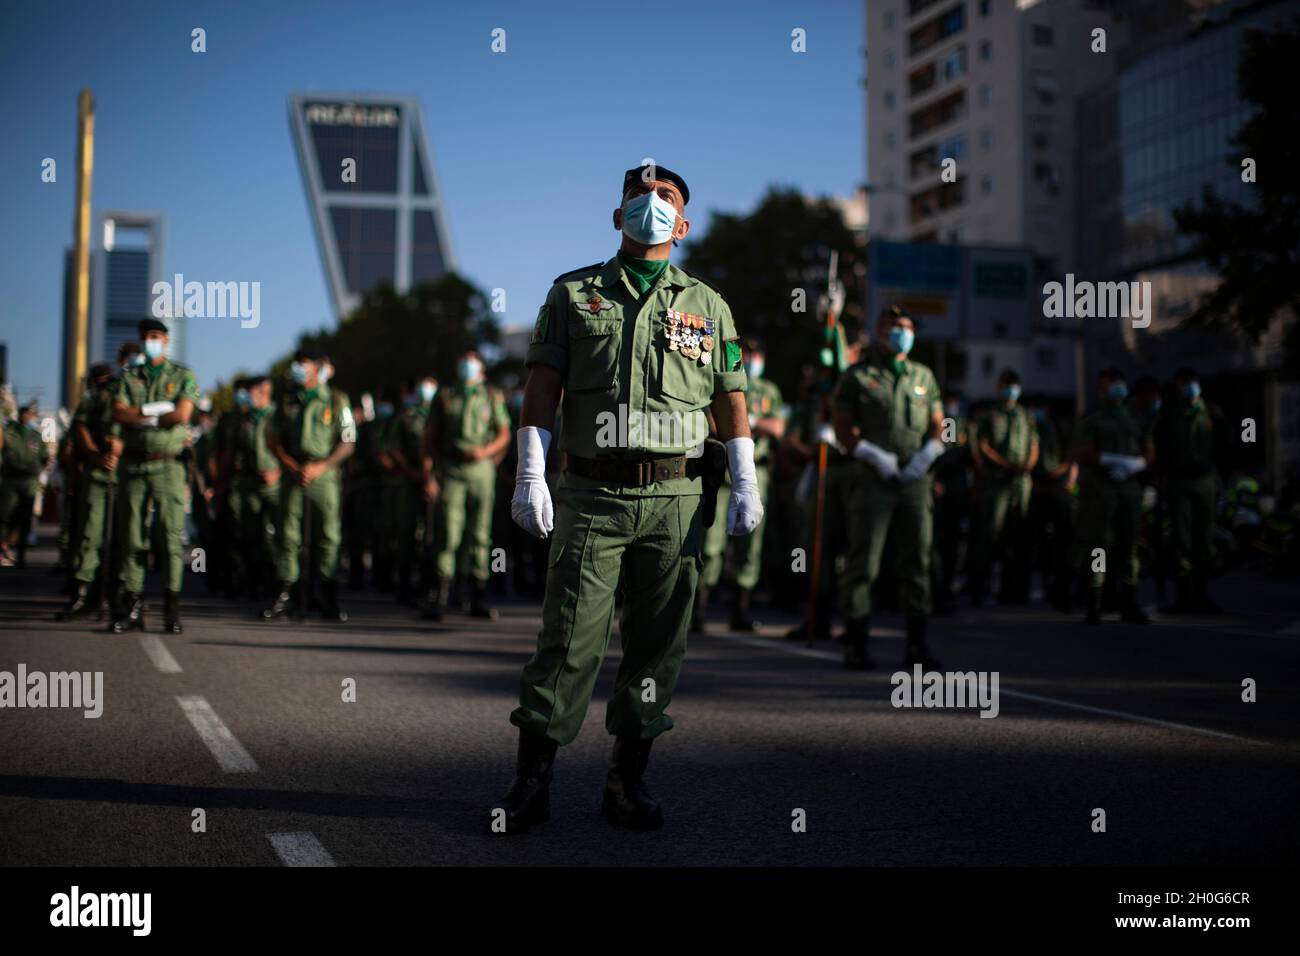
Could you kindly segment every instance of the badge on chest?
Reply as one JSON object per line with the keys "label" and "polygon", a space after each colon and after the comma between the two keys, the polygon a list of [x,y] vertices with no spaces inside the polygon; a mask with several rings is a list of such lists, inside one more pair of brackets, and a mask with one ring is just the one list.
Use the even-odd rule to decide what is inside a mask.
{"label": "badge on chest", "polygon": [[672,309],[665,311],[664,331],[666,348],[671,351],[675,351],[688,359],[697,360],[702,364],[710,364],[715,343],[716,332],[713,320],[703,317]]}

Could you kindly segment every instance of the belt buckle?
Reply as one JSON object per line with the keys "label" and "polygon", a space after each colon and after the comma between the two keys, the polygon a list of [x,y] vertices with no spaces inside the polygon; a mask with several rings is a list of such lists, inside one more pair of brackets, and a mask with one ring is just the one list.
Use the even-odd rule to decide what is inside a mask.
{"label": "belt buckle", "polygon": [[637,468],[637,476],[636,487],[643,487],[651,483],[654,479],[654,468],[653,461],[649,460],[639,460],[636,462]]}

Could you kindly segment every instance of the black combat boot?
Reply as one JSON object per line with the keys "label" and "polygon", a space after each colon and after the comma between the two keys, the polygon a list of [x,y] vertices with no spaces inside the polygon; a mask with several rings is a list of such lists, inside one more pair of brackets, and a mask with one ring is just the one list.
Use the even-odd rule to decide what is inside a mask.
{"label": "black combat boot", "polygon": [[122,595],[120,609],[107,629],[112,633],[120,634],[132,629],[145,630],[144,605],[141,594],[127,592]]}
{"label": "black combat boot", "polygon": [[867,646],[869,635],[869,616],[846,620],[845,631],[841,639],[844,646],[843,666],[847,669],[856,670],[869,670],[876,666],[875,661],[868,655]]}
{"label": "black combat boot", "polygon": [[183,633],[183,626],[179,614],[179,592],[165,591],[164,596],[164,633],[179,634]]}
{"label": "black combat boot", "polygon": [[1103,597],[1103,589],[1099,587],[1089,587],[1087,593],[1087,609],[1084,624],[1099,625],[1101,620]]}
{"label": "black combat boot", "polygon": [[1208,590],[1208,577],[1204,574],[1196,574],[1191,578],[1189,599],[1191,608],[1194,612],[1209,614],[1222,614],[1222,608],[1209,597]]}
{"label": "black combat boot", "polygon": [[83,616],[96,608],[98,602],[92,602],[90,593],[91,589],[88,583],[78,582],[76,589],[69,604],[57,614],[57,619],[61,621],[73,620]]}
{"label": "black combat boot", "polygon": [[1120,585],[1119,594],[1121,613],[1121,620],[1127,623],[1140,624],[1144,625],[1150,623],[1149,618],[1139,605],[1137,599],[1136,586],[1131,584]]}
{"label": "black combat boot", "polygon": [[261,612],[262,619],[271,620],[289,615],[296,618],[301,617],[302,611],[298,599],[298,584],[290,582],[281,582],[279,592],[273,604]]}
{"label": "black combat boot", "polygon": [[549,820],[549,791],[558,745],[550,739],[521,729],[517,751],[516,774],[509,789],[496,808],[505,811],[505,833],[525,833],[531,825]]}
{"label": "black combat boot", "polygon": [[320,610],[324,619],[341,623],[346,623],[349,619],[348,613],[339,606],[337,581],[333,579],[321,580]]}
{"label": "black combat boot", "polygon": [[757,630],[757,624],[753,619],[750,611],[752,591],[738,587],[735,594],[731,622],[732,631],[751,632]]}
{"label": "black combat boot", "polygon": [[486,582],[471,579],[470,586],[471,597],[470,602],[470,617],[488,620],[497,620],[499,616],[497,610],[488,605],[486,599]]}
{"label": "black combat boot", "polygon": [[933,671],[941,669],[939,663],[929,652],[926,642],[926,634],[928,618],[923,616],[906,617],[905,624],[906,643],[903,667],[910,668],[919,663],[924,671]]}
{"label": "black combat boot", "polygon": [[619,736],[615,740],[601,809],[602,815],[616,824],[630,829],[641,830],[657,829],[663,825],[662,809],[646,787],[643,779],[653,740]]}
{"label": "black combat boot", "polygon": [[703,633],[705,625],[705,615],[709,598],[709,586],[699,583],[697,588],[689,625],[689,633]]}
{"label": "black combat boot", "polygon": [[449,600],[450,590],[450,580],[439,579],[428,592],[422,614],[424,619],[432,621],[441,621]]}

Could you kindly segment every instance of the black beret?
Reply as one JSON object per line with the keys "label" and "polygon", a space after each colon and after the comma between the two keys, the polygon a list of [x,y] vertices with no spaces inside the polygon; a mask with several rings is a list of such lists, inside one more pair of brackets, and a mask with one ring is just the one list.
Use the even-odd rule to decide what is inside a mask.
{"label": "black beret", "polygon": [[256,374],[243,379],[243,387],[248,388],[256,387],[265,383],[268,381],[268,376],[261,374]]}
{"label": "black beret", "polygon": [[677,186],[683,196],[683,204],[689,203],[689,190],[685,181],[681,176],[665,167],[655,164],[645,164],[626,171],[623,182],[623,190],[624,194],[636,181],[641,179],[643,169],[649,168],[653,170],[655,180],[670,182]]}
{"label": "black beret", "polygon": [[119,361],[129,356],[137,354],[141,351],[139,344],[134,341],[127,341],[120,346],[118,354]]}
{"label": "black beret", "polygon": [[101,362],[93,365],[89,370],[89,374],[92,379],[97,379],[105,377],[109,377],[113,375],[115,369],[107,363]]}
{"label": "black beret", "polygon": [[161,321],[154,318],[145,318],[140,321],[138,327],[139,335],[143,338],[148,332],[159,332],[169,335],[169,328]]}
{"label": "black beret", "polygon": [[328,357],[328,353],[322,346],[314,344],[306,344],[299,347],[294,354],[294,360],[305,360],[319,363]]}

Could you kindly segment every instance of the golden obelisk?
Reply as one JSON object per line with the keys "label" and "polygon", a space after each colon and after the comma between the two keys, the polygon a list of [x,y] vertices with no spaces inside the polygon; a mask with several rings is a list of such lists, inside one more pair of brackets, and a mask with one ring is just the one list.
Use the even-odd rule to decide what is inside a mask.
{"label": "golden obelisk", "polygon": [[71,411],[76,408],[83,390],[88,361],[89,264],[90,254],[91,204],[91,186],[94,146],[94,101],[90,90],[82,88],[78,101],[78,131],[76,201],[74,213],[73,288],[68,307],[70,311],[67,322],[68,333],[65,345],[65,393],[62,397],[64,406]]}

